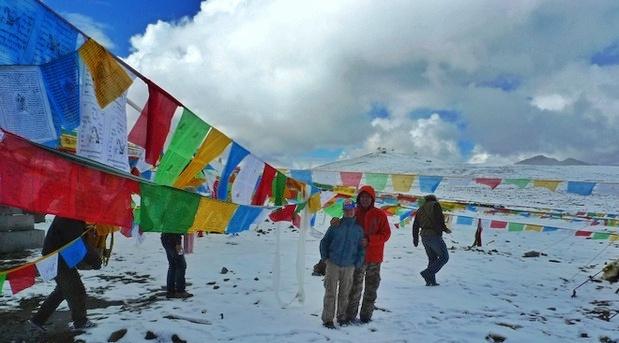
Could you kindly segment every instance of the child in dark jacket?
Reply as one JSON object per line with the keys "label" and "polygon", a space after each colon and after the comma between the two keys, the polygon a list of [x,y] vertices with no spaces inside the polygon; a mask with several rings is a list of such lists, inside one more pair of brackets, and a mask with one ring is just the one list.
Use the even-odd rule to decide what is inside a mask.
{"label": "child in dark jacket", "polygon": [[[334,328],[333,320],[335,313],[336,297],[337,299],[337,319],[341,326],[348,324],[346,312],[355,268],[359,268],[364,264],[363,229],[356,222],[354,217],[355,203],[350,198],[343,203],[344,217],[337,226],[331,226],[326,233],[320,243],[321,260],[326,261],[326,273],[324,281],[325,291],[322,319],[324,327]],[[335,294],[339,287],[339,293]]]}

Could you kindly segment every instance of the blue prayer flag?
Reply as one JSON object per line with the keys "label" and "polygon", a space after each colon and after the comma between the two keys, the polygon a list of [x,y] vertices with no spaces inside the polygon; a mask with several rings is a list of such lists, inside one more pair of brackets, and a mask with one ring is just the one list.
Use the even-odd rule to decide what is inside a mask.
{"label": "blue prayer flag", "polygon": [[429,193],[434,193],[437,188],[442,180],[442,176],[419,176],[419,187],[422,192]]}
{"label": "blue prayer flag", "polygon": [[73,268],[80,262],[81,262],[86,255],[87,251],[86,247],[81,237],[72,244],[60,251],[60,253],[69,268]]}
{"label": "blue prayer flag", "polygon": [[591,195],[592,191],[596,184],[595,182],[584,182],[572,181],[568,181],[567,188],[567,192],[569,193],[573,193],[582,195],[586,196],[587,195]]}
{"label": "blue prayer flag", "polygon": [[261,212],[263,210],[259,207],[255,207],[251,206],[240,205],[235,212],[230,221],[226,229],[226,233],[230,234],[248,230],[250,226],[255,220]]}
{"label": "blue prayer flag", "polygon": [[466,216],[457,216],[456,224],[461,225],[471,225],[473,224],[473,220],[474,218]]}
{"label": "blue prayer flag", "polygon": [[227,194],[228,184],[228,180],[234,170],[237,166],[250,152],[243,148],[235,142],[233,142],[226,165],[221,175],[221,181],[218,186],[217,199],[224,200],[228,198]]}
{"label": "blue prayer flag", "polygon": [[311,184],[312,182],[312,177],[311,170],[291,170],[291,176],[292,178],[307,184]]}

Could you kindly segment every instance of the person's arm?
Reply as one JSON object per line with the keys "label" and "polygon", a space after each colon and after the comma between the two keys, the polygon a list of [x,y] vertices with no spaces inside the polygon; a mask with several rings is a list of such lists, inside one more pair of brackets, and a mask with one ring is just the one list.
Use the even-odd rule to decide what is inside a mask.
{"label": "person's arm", "polygon": [[447,233],[451,233],[451,230],[446,226],[445,222],[445,218],[443,213],[442,208],[438,202],[437,202],[435,206],[436,206],[435,212],[437,217],[436,219],[440,226],[441,230]]}
{"label": "person's arm", "polygon": [[368,246],[375,246],[382,245],[389,240],[391,233],[390,227],[385,212],[380,211],[376,219],[377,221],[377,227],[374,233],[369,235],[368,240]]}
{"label": "person's arm", "polygon": [[321,239],[319,247],[320,250],[321,260],[327,260],[329,257],[329,248],[332,238],[333,231],[333,227],[330,227],[327,231],[322,239]]}
{"label": "person's arm", "polygon": [[413,244],[416,248],[418,246],[419,240],[420,223],[419,218],[419,210],[418,210],[414,220],[413,223],[412,230],[413,240]]}

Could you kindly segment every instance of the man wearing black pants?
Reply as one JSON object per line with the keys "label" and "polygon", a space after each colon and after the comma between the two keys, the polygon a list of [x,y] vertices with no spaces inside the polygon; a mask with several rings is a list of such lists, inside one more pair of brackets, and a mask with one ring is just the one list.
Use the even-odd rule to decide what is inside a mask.
{"label": "man wearing black pants", "polygon": [[[63,259],[59,258],[57,275],[55,279],[56,287],[43,303],[36,314],[32,318],[29,322],[33,326],[40,331],[46,331],[43,326],[64,299],[66,300],[70,309],[73,322],[71,329],[82,329],[95,326],[95,324],[87,319],[86,306],[86,300],[87,296],[77,268],[69,268]],[[46,255],[55,251],[79,237],[87,230],[86,223],[82,221],[56,216],[47,232],[44,242],[42,251],[42,255]],[[101,269],[101,259],[98,253],[84,240],[87,252],[84,262],[92,267],[92,269]]]}
{"label": "man wearing black pants", "polygon": [[161,233],[161,241],[166,253],[169,266],[167,274],[166,291],[166,297],[171,298],[187,298],[193,296],[191,293],[186,292],[185,288],[186,284],[185,278],[186,264],[182,247],[182,235],[174,233]]}

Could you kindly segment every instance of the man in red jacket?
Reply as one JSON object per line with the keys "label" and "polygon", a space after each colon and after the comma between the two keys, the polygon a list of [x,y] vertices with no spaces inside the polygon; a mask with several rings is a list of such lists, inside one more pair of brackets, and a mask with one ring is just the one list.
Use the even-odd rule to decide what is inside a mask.
{"label": "man in red jacket", "polygon": [[365,279],[365,289],[363,293],[363,300],[359,315],[361,323],[366,323],[370,321],[374,310],[374,304],[377,297],[377,292],[380,282],[380,267],[383,260],[384,245],[390,237],[391,231],[386,214],[380,209],[374,207],[375,195],[374,189],[367,185],[360,188],[357,198],[357,202],[358,206],[355,213],[356,221],[364,230],[364,245],[366,245],[365,258],[365,264],[360,268],[355,269],[352,288],[350,294],[349,304],[347,310],[347,322],[354,321],[357,316],[361,299],[364,282]]}

